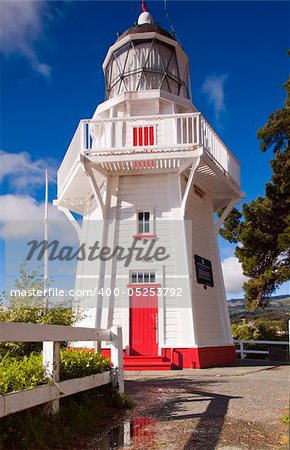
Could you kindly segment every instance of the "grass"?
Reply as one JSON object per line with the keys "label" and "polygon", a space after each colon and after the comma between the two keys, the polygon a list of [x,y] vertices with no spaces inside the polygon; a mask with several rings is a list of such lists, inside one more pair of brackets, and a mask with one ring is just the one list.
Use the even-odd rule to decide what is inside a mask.
{"label": "grass", "polygon": [[128,397],[123,396],[112,390],[110,385],[99,388],[93,389],[85,393],[77,394],[61,401],[61,408],[60,413],[54,416],[46,416],[40,407],[30,409],[20,413],[8,416],[1,420],[0,427],[0,449],[22,450],[68,448],[75,446],[83,440],[91,436],[95,437],[98,432],[101,433],[104,423],[119,414],[120,416],[120,410],[132,407],[132,402]]}

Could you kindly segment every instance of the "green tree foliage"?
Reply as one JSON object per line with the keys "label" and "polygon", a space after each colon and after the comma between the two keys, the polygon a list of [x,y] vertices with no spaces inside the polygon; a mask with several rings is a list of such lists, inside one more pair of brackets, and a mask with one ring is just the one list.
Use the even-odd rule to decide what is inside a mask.
{"label": "green tree foliage", "polygon": [[284,341],[288,340],[288,327],[287,320],[278,320],[274,321],[261,319],[251,320],[248,321],[244,320],[239,323],[232,323],[232,331],[234,339],[239,340],[269,340],[278,341],[276,340]]}
{"label": "green tree foliage", "polygon": [[[43,291],[43,278],[38,271],[29,272],[25,266],[20,266],[20,274],[18,278],[15,282],[15,290],[19,290],[23,295],[18,295],[14,296],[9,293],[3,293],[0,302],[0,322],[19,322],[40,324],[59,325],[69,326],[74,324],[81,316],[80,310],[74,309],[66,303],[55,303],[46,308],[45,297],[41,296],[29,295],[29,292]],[[5,355],[8,353],[10,356],[17,357],[29,356],[31,352],[40,352],[42,348],[42,343],[23,343],[9,342],[0,344],[0,355]]]}
{"label": "green tree foliage", "polygon": [[271,162],[272,174],[271,181],[265,185],[265,196],[244,204],[242,208],[243,216],[236,208],[229,214],[220,233],[225,239],[238,244],[236,248],[236,255],[241,263],[244,273],[249,279],[244,285],[245,295],[247,302],[247,308],[253,310],[260,307],[266,306],[271,295],[278,286],[290,278],[290,149],[290,77],[284,85],[287,95],[285,103],[283,107],[270,115],[268,120],[264,127],[258,130],[257,137],[261,140],[260,147],[263,152],[272,149],[275,155]]}

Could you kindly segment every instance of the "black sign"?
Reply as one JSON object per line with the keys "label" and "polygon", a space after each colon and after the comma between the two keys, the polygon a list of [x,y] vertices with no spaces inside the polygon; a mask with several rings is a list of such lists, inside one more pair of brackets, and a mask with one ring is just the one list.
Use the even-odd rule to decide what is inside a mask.
{"label": "black sign", "polygon": [[214,287],[212,268],[211,261],[210,261],[199,256],[195,254],[194,256],[195,262],[197,281],[197,282],[206,286]]}

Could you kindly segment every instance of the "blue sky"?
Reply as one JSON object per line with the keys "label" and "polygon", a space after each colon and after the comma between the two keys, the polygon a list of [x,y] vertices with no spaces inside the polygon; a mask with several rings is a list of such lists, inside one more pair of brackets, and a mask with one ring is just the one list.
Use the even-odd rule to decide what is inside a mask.
{"label": "blue sky", "polygon": [[[101,66],[109,46],[115,41],[117,32],[122,32],[136,20],[141,10],[141,1],[87,1],[62,2],[52,1],[2,2],[0,41],[1,63],[1,124],[0,146],[1,152],[0,181],[0,220],[20,218],[40,218],[42,213],[43,189],[42,170],[48,166],[53,172],[61,161],[79,120],[91,117],[97,105],[104,100],[104,84]],[[250,2],[229,1],[225,2],[168,1],[168,10],[178,36],[190,60],[193,101],[241,163],[242,187],[247,194],[246,201],[264,194],[264,186],[271,173],[269,163],[271,153],[261,153],[256,136],[257,129],[265,123],[270,112],[281,106],[285,96],[283,86],[289,71],[289,63],[286,55],[289,42],[289,6],[287,2],[268,1]],[[231,272],[236,285],[228,287],[229,297],[240,296],[239,268],[233,256],[233,248],[221,241],[221,253],[227,275]],[[147,1],[147,5],[155,20],[165,27],[170,28],[165,18],[163,1]],[[55,185],[50,186],[50,199],[56,198]],[[280,289],[282,293],[289,293],[289,284]]]}

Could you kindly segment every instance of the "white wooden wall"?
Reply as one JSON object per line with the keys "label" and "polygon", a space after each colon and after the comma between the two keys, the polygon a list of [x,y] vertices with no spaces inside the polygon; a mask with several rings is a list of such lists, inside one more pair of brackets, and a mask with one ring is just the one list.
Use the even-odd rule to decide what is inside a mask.
{"label": "white wooden wall", "polygon": [[[228,340],[231,333],[229,329],[229,322],[227,319],[228,313],[224,295],[223,284],[223,280],[221,277],[220,260],[213,230],[214,222],[214,215],[211,200],[206,193],[201,199],[192,189],[188,204],[187,218],[193,221],[192,251],[193,277],[193,312],[195,320],[197,345],[201,346],[214,345],[225,345],[232,342]],[[194,265],[194,253],[211,261],[212,265],[214,282],[214,287],[209,287],[205,290],[202,284],[198,284],[196,280],[196,273]]]}

